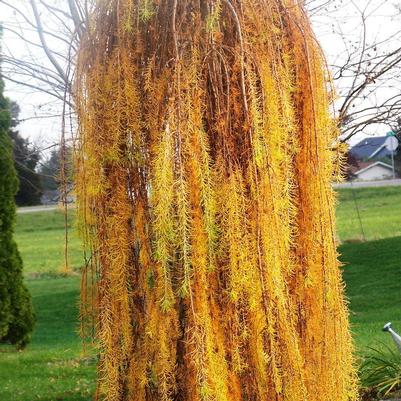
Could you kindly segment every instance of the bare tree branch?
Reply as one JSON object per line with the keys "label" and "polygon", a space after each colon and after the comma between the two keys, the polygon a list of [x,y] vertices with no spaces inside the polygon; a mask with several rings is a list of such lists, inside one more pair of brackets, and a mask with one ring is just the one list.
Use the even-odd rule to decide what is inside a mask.
{"label": "bare tree branch", "polygon": [[[383,6],[387,4],[386,0],[299,0],[304,6],[314,20],[330,29],[330,37],[342,45],[329,60],[333,80],[338,96],[335,107],[344,142],[359,133],[371,130],[373,126],[392,125],[397,120],[400,113],[401,82],[397,79],[401,74],[401,29],[384,34],[375,32],[377,18],[381,18]],[[19,18],[6,24],[5,28],[25,43],[31,56],[25,59],[13,54],[10,49],[2,54],[3,73],[10,81],[47,94],[62,103],[65,97],[71,99],[71,83],[75,70],[74,59],[77,46],[89,23],[89,14],[94,2],[86,0],[68,0],[63,3],[56,3],[51,0],[20,0],[24,3],[16,3],[9,0],[0,0],[1,4],[14,11]],[[37,58],[35,49],[42,49],[46,57],[46,61]],[[351,28],[348,16],[351,10],[353,17]],[[17,4],[30,4],[30,10]],[[31,35],[32,31],[37,32],[38,41]],[[67,99],[67,106],[73,107],[72,101]],[[67,97],[62,94],[66,88],[68,92]],[[322,41],[322,37],[317,33],[317,39]],[[55,26],[62,28],[56,30]]]}
{"label": "bare tree branch", "polygon": [[[305,3],[311,15],[317,24],[322,23],[326,33],[340,50],[328,57],[335,87],[339,96],[335,104],[337,115],[342,133],[342,141],[347,141],[359,133],[371,133],[375,129],[388,129],[398,120],[401,110],[400,104],[401,86],[397,79],[401,72],[401,30],[396,27],[400,24],[394,21],[394,29],[379,29],[381,24],[391,25],[397,13],[395,8],[385,0],[369,0],[365,1],[355,0],[334,0],[330,2],[323,0],[312,0]],[[383,8],[387,7],[387,15],[383,14]],[[331,31],[327,31],[328,25]]]}
{"label": "bare tree branch", "polygon": [[55,68],[60,76],[66,84],[68,84],[64,69],[63,69],[54,56],[51,50],[48,46],[44,35],[42,23],[38,12],[35,0],[30,0],[31,4],[36,23],[37,31],[43,48],[48,58]]}

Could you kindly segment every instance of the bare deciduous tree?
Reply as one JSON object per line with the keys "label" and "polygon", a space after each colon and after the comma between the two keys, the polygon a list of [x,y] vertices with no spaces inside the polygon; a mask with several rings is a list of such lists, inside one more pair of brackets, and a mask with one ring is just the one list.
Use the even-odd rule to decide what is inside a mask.
{"label": "bare deciduous tree", "polygon": [[71,84],[74,72],[74,55],[80,38],[86,27],[86,21],[88,21],[89,6],[87,0],[70,0],[61,2],[56,0],[21,0],[17,1],[5,0],[0,0],[0,5],[12,12],[13,18],[2,23],[3,29],[8,31],[24,45],[24,58],[7,43],[3,43],[2,60],[2,74],[9,81],[22,85],[35,91],[43,92],[62,102],[66,101],[68,105],[73,106],[70,100],[71,90]]}
{"label": "bare deciduous tree", "polygon": [[[317,24],[326,23],[325,28],[328,32],[332,41],[337,42],[337,54],[331,54],[329,61],[334,83],[338,97],[335,104],[342,133],[342,141],[346,141],[359,133],[373,133],[378,129],[382,131],[385,125],[390,128],[396,125],[401,111],[401,84],[399,78],[401,63],[401,29],[397,28],[398,23],[394,19],[399,18],[396,7],[385,0],[339,1],[311,0],[306,4]],[[326,49],[334,44],[327,41]],[[382,13],[387,7],[387,14]]]}
{"label": "bare deciduous tree", "polygon": [[[392,15],[382,16],[383,7],[392,7],[393,15],[400,14],[399,8],[388,4],[387,0],[305,0],[305,6],[317,28],[317,40],[336,46],[330,52],[328,60],[338,97],[335,103],[335,107],[342,133],[342,141],[346,141],[359,133],[373,133],[372,127],[386,125],[390,127],[396,126],[401,110],[401,83],[399,78],[401,62],[401,29],[385,29],[379,32],[377,24],[391,24]],[[6,43],[2,52],[3,74],[6,79],[34,90],[43,92],[51,96],[61,103],[65,101],[72,108],[71,85],[74,72],[74,54],[80,39],[87,26],[92,5],[91,0],[69,0],[65,1],[51,0],[0,0],[1,5],[13,11],[15,19],[4,23],[4,28],[25,43],[27,57],[21,59]],[[329,40],[323,35],[329,34]]]}

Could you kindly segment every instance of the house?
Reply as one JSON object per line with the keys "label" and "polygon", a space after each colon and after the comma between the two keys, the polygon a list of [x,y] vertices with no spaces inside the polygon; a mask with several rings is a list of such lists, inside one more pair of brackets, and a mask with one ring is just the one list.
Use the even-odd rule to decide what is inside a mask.
{"label": "house", "polygon": [[[389,136],[381,136],[379,137],[369,137],[365,138],[355,145],[350,148],[349,153],[349,161],[348,178],[361,181],[370,181],[388,179],[394,178],[393,174],[391,145],[389,145]],[[396,176],[399,176],[396,171]]]}
{"label": "house", "polygon": [[391,151],[387,148],[386,144],[387,136],[381,136],[379,137],[369,137],[365,138],[355,145],[350,148],[349,152],[354,158],[358,160],[365,161],[373,159],[378,160],[380,159],[391,158]]}
{"label": "house", "polygon": [[393,178],[393,170],[392,165],[381,161],[376,161],[372,161],[364,162],[358,162],[356,166],[351,166],[351,173],[355,180],[364,181],[373,181],[378,180],[389,179]]}

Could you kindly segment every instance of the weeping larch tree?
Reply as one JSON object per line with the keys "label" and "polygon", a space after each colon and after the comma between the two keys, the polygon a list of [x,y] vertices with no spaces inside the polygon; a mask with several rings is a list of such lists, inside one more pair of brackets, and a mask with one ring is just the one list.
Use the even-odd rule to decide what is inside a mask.
{"label": "weeping larch tree", "polygon": [[80,44],[75,90],[80,126],[76,152],[78,211],[85,243],[91,254],[84,274],[82,297],[83,332],[92,321],[100,351],[97,399],[111,401],[326,401],[355,400],[357,388],[346,304],[336,251],[333,192],[330,183],[336,168],[337,127],[329,111],[331,93],[323,57],[301,3],[293,0],[98,0],[90,19],[88,31]]}

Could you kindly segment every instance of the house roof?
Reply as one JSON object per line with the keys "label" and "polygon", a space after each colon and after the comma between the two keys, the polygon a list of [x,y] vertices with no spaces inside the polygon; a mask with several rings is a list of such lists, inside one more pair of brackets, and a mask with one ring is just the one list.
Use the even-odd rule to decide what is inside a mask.
{"label": "house roof", "polygon": [[352,166],[354,167],[350,170],[355,170],[351,172],[355,175],[357,175],[370,169],[378,165],[379,165],[388,169],[392,171],[392,166],[386,163],[379,161],[372,161],[370,162],[359,162],[357,167]]}
{"label": "house roof", "polygon": [[386,148],[385,144],[387,137],[385,136],[381,136],[379,137],[367,137],[362,140],[357,144],[350,148],[350,152],[355,158],[360,159],[369,159],[375,157],[382,157],[391,156],[391,152]]}

